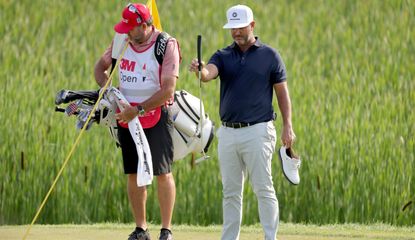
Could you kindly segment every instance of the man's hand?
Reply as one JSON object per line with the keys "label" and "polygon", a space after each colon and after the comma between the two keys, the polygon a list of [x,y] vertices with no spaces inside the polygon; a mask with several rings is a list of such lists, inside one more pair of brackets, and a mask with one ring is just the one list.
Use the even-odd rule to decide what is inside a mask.
{"label": "man's hand", "polygon": [[129,105],[129,104],[122,101],[120,103],[124,109],[124,110],[117,114],[115,114],[117,120],[121,123],[126,124],[136,117],[138,114],[138,110],[136,107]]}
{"label": "man's hand", "polygon": [[290,148],[294,143],[296,136],[291,126],[283,126],[281,138],[283,144],[286,148]]}
{"label": "man's hand", "polygon": [[[202,60],[201,73],[201,81],[206,82],[207,82],[217,77],[218,75],[218,71],[217,67],[213,64],[209,64],[205,65],[205,64]],[[195,73],[196,77],[199,77],[198,73],[199,71],[198,70],[199,64],[197,58],[194,58],[189,65],[189,71]]]}
{"label": "man's hand", "polygon": [[[198,60],[199,59],[196,58],[192,59],[192,60],[189,66],[189,70],[190,72],[194,72],[196,73],[198,72],[199,62],[198,64]],[[203,68],[205,64],[202,60],[201,64],[202,62],[202,66],[201,67]]]}

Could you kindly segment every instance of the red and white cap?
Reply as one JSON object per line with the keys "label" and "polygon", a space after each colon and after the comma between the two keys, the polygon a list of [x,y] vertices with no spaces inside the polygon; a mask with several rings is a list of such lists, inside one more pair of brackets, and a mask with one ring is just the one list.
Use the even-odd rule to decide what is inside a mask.
{"label": "red and white cap", "polygon": [[119,23],[114,26],[114,30],[118,33],[125,34],[132,30],[135,27],[147,22],[151,21],[151,16],[150,11],[145,4],[135,3],[134,4],[130,3],[124,9],[122,13],[122,19]]}

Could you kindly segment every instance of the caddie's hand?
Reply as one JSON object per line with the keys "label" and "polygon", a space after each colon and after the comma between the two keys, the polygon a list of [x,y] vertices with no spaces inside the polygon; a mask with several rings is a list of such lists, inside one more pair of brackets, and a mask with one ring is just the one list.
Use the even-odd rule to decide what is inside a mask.
{"label": "caddie's hand", "polygon": [[[102,86],[98,91],[98,93],[99,95],[104,94],[105,94],[106,91],[107,93],[108,88],[107,87],[104,92],[104,88]],[[104,93],[102,93],[103,91]]]}
{"label": "caddie's hand", "polygon": [[[192,72],[198,72],[198,67],[199,65],[198,60],[199,59],[196,58],[192,59],[192,60],[189,66],[189,71]],[[202,68],[203,68],[205,64],[202,60],[201,64],[202,62]]]}
{"label": "caddie's hand", "polygon": [[138,111],[136,107],[129,105],[129,104],[122,101],[120,103],[124,109],[124,110],[117,114],[115,114],[117,120],[121,123],[127,124],[129,122],[136,116],[138,115]]}
{"label": "caddie's hand", "polygon": [[296,136],[291,126],[283,126],[281,138],[283,144],[286,148],[290,148],[294,143]]}

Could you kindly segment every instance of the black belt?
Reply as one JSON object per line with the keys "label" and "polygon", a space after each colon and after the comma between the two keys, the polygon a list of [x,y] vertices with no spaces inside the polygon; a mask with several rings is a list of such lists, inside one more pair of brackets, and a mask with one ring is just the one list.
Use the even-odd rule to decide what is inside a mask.
{"label": "black belt", "polygon": [[226,122],[222,122],[222,125],[226,127],[235,128],[235,129],[240,128],[251,126],[257,123],[236,123]]}

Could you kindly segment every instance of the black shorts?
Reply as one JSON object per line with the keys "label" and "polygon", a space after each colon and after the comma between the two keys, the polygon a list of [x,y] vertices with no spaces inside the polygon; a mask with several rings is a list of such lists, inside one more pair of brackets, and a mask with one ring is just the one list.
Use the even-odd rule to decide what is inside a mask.
{"label": "black shorts", "polygon": [[[171,172],[171,166],[173,162],[173,143],[172,138],[173,124],[166,108],[162,106],[161,116],[159,121],[153,128],[143,129],[149,144],[152,157],[153,169],[153,175],[159,175],[165,174]],[[128,128],[123,128],[118,125],[118,131],[121,147],[125,174],[132,174],[137,173],[137,160],[138,158],[134,142]]]}

